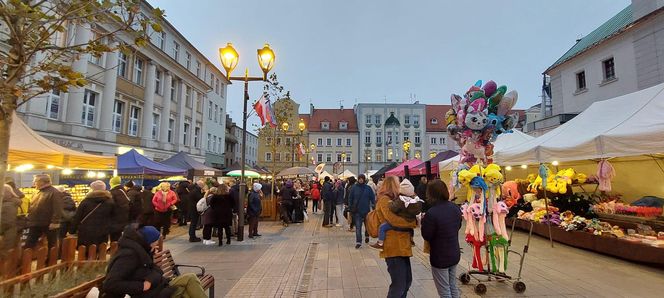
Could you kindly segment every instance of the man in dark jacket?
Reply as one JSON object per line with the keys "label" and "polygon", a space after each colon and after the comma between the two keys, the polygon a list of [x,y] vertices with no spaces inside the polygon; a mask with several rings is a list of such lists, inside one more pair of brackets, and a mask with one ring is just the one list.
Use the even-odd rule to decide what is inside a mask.
{"label": "man in dark jacket", "polygon": [[421,229],[422,236],[430,245],[430,260],[434,281],[440,297],[459,297],[459,292],[456,286],[456,267],[460,260],[460,249],[458,237],[458,233],[461,227],[462,215],[459,207],[449,200],[448,190],[445,184],[439,180],[430,181],[427,191],[428,198],[431,203],[431,207],[423,218]]}
{"label": "man in dark jacket", "polygon": [[293,188],[293,184],[292,180],[288,180],[282,188],[280,192],[282,208],[284,208],[285,212],[285,221],[290,224],[293,220],[292,215],[294,207],[294,199],[297,195],[295,189]]}
{"label": "man in dark jacket", "polygon": [[151,188],[144,186],[140,193],[141,203],[141,208],[142,212],[139,217],[138,222],[143,225],[153,225],[154,219],[153,220],[154,214],[154,207],[152,201],[154,195]]}
{"label": "man in dark jacket", "polygon": [[185,226],[187,223],[189,215],[190,197],[190,188],[189,190],[190,182],[188,181],[182,181],[177,184],[176,193],[178,194],[179,200],[176,204],[178,211],[178,226]]}
{"label": "man in dark jacket", "polygon": [[[366,176],[362,174],[358,176],[357,183],[351,189],[349,197],[349,207],[354,215],[354,219],[356,236],[356,249],[361,247],[362,233],[362,226],[367,215],[376,203],[375,199],[375,195],[372,189],[366,183]],[[369,243],[368,233],[365,228],[365,243]]]}
{"label": "man in dark jacket", "polygon": [[64,186],[57,186],[56,189],[62,193],[63,205],[63,210],[60,225],[60,229],[58,235],[59,239],[62,239],[66,237],[67,233],[70,229],[72,220],[76,212],[76,204],[69,192],[67,192]]}
{"label": "man in dark jacket", "polygon": [[125,189],[127,189],[127,195],[129,198],[129,222],[137,222],[139,217],[143,213],[143,209],[141,196],[141,186],[133,184],[133,181],[128,181],[125,185]]}
{"label": "man in dark jacket", "polygon": [[121,179],[118,175],[110,179],[109,184],[111,187],[111,194],[116,207],[111,222],[112,220],[110,235],[110,241],[117,241],[120,237],[124,228],[129,222],[130,199],[126,192],[125,186],[121,185]]}
{"label": "man in dark jacket", "polygon": [[262,184],[258,183],[254,183],[252,190],[249,195],[248,205],[247,209],[247,213],[249,220],[249,238],[253,238],[261,235],[257,232],[259,219],[262,211],[261,197],[263,196],[262,189]]}
{"label": "man in dark jacket", "polygon": [[188,209],[190,221],[189,232],[189,242],[200,242],[202,239],[196,236],[196,229],[199,224],[200,216],[196,208],[197,203],[203,196],[203,187],[205,186],[205,182],[203,179],[199,179],[196,183],[192,183],[190,186],[189,199],[189,204]]}
{"label": "man in dark jacket", "polygon": [[323,201],[324,215],[322,226],[325,227],[332,227],[332,218],[331,220],[333,204],[335,197],[333,192],[333,188],[330,177],[326,176],[322,187],[321,196]]}
{"label": "man in dark jacket", "polygon": [[106,186],[103,181],[97,180],[90,184],[91,191],[87,194],[85,198],[80,204],[72,220],[69,232],[72,234],[78,234],[78,242],[77,246],[88,246],[93,244],[98,245],[102,243],[107,242],[109,238],[110,224],[108,220],[113,214],[115,209],[115,205],[112,199],[110,192],[106,190]]}
{"label": "man in dark jacket", "polygon": [[425,202],[423,205],[423,210],[421,211],[426,212],[427,208],[429,207],[427,202],[428,202],[426,195],[426,192],[428,180],[426,176],[422,176],[415,190],[416,195]]}
{"label": "man in dark jacket", "polygon": [[25,248],[31,248],[35,247],[40,237],[45,234],[47,237],[49,249],[57,244],[57,236],[63,209],[63,194],[52,186],[50,176],[45,174],[34,175],[33,184],[38,191],[32,198],[27,218],[29,231],[25,244]]}

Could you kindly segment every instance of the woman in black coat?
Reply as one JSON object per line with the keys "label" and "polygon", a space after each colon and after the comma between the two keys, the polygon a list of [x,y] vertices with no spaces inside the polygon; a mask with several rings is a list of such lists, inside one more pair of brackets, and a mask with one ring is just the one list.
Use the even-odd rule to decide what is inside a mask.
{"label": "woman in black coat", "polygon": [[[153,249],[146,239],[154,240],[159,238],[159,233],[155,228],[150,226],[142,227],[137,224],[130,224],[125,229],[122,236],[118,242],[119,249],[114,257],[110,260],[107,273],[102,287],[103,293],[102,297],[124,297],[126,293],[132,297],[170,297],[174,293],[176,289],[169,286],[169,281],[163,277],[163,271],[153,262]],[[158,241],[150,241],[155,244]]]}
{"label": "woman in black coat", "polygon": [[98,180],[91,183],[91,187],[92,191],[86,195],[85,199],[80,203],[72,220],[70,230],[70,234],[78,234],[78,246],[84,245],[88,246],[93,244],[98,245],[108,241],[111,227],[111,221],[109,220],[113,215],[116,209],[116,205],[113,201],[111,193],[105,189],[106,185],[103,181]]}
{"label": "woman in black coat", "polygon": [[211,239],[212,228],[215,227],[218,229],[219,242],[218,246],[222,246],[223,235],[222,230],[226,232],[226,244],[230,244],[231,236],[231,228],[233,215],[233,211],[235,208],[235,201],[230,193],[229,187],[225,184],[221,184],[216,189],[214,188],[207,194],[206,198],[209,208],[203,215],[203,224],[204,222],[203,234],[204,244],[209,245],[215,244]]}

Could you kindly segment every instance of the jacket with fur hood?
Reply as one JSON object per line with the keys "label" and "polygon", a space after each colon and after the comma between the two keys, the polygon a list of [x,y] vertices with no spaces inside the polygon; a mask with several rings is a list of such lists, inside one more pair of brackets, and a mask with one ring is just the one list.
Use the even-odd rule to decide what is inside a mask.
{"label": "jacket with fur hood", "polygon": [[423,205],[423,201],[415,194],[413,185],[411,183],[408,179],[404,179],[400,185],[400,196],[394,199],[390,202],[389,207],[392,212],[405,219],[409,221],[415,221],[417,216],[422,212]]}
{"label": "jacket with fur hood", "polygon": [[88,193],[77,209],[71,223],[70,233],[74,234],[78,233],[78,245],[84,245],[99,244],[107,241],[111,227],[111,222],[109,219],[113,217],[116,207],[113,201],[111,193],[105,190],[101,190]]}

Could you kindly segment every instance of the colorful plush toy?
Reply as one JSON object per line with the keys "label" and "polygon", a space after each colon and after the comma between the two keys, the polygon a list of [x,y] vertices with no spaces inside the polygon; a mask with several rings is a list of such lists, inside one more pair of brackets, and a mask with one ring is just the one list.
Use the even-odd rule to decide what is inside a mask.
{"label": "colorful plush toy", "polygon": [[508,208],[510,208],[516,204],[517,202],[521,197],[521,195],[518,190],[518,183],[514,181],[506,181],[502,186],[502,196],[504,201]]}

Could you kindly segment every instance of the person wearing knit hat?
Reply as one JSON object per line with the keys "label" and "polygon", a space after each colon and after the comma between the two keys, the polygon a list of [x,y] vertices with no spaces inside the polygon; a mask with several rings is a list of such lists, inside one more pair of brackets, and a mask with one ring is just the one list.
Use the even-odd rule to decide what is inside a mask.
{"label": "person wearing knit hat", "polygon": [[159,231],[153,226],[144,226],[138,229],[139,232],[143,237],[147,244],[152,246],[153,244],[159,240],[160,236],[161,236]]}
{"label": "person wearing knit hat", "polygon": [[[400,196],[392,200],[389,204],[390,211],[410,222],[415,222],[417,216],[422,212],[423,200],[419,199],[415,193],[412,183],[407,179],[403,179],[399,186],[399,190]],[[381,249],[383,248],[383,242],[388,231],[394,229],[389,223],[385,222],[379,226],[379,234],[378,241],[375,243],[370,245],[372,248]],[[411,229],[411,244],[414,245],[412,238],[413,233]]]}
{"label": "person wearing knit hat", "polygon": [[247,213],[249,224],[249,238],[261,236],[257,231],[259,218],[262,212],[262,208],[261,199],[263,197],[262,188],[262,184],[258,183],[254,183],[251,192],[249,196],[247,208]]}
{"label": "person wearing knit hat", "polygon": [[119,176],[115,176],[109,179],[110,191],[113,201],[116,205],[116,209],[114,215],[111,219],[112,222],[110,236],[111,241],[117,241],[120,237],[125,226],[129,224],[129,218],[130,200]]}
{"label": "person wearing knit hat", "polygon": [[99,245],[108,241],[110,232],[111,222],[107,219],[112,218],[115,211],[115,205],[112,201],[111,193],[106,190],[106,184],[100,180],[95,180],[90,185],[90,191],[80,203],[71,221],[69,229],[69,233],[78,235],[78,242],[77,246],[83,245],[88,246],[94,244]]}

